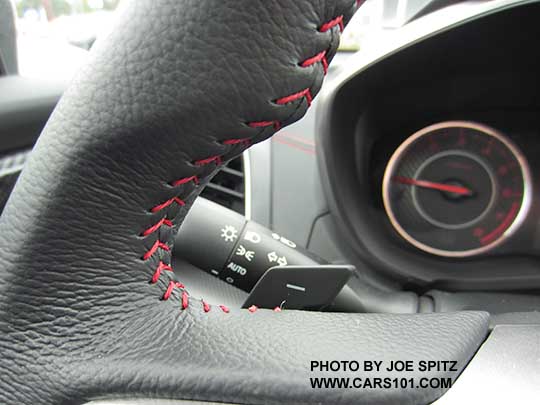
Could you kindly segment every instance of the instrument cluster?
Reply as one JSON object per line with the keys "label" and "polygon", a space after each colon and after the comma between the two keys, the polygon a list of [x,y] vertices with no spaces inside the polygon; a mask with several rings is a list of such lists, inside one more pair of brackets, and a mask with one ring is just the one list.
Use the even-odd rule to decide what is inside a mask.
{"label": "instrument cluster", "polygon": [[393,153],[384,172],[382,191],[385,212],[397,234],[412,246],[430,254],[448,257],[464,257],[478,255],[491,251],[511,237],[520,227],[529,212],[532,198],[532,188],[531,171],[527,160],[520,148],[507,136],[498,130],[481,123],[466,121],[449,121],[434,124],[420,130],[406,139]]}
{"label": "instrument cluster", "polygon": [[[409,31],[410,38],[400,37],[377,57],[361,59],[340,77],[319,103],[318,154],[325,195],[336,223],[336,238],[354,264],[365,266],[370,275],[420,289],[467,290],[528,290],[540,288],[540,175],[540,105],[538,72],[540,68],[536,39],[540,32],[534,12],[540,5],[511,8],[434,31],[426,26],[426,33]],[[513,29],[497,30],[502,25]]]}

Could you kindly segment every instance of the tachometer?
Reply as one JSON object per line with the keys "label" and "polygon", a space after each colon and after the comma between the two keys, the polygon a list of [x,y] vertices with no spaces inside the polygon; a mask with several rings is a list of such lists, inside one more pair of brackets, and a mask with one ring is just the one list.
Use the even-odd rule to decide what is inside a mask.
{"label": "tachometer", "polygon": [[467,122],[454,121],[436,124],[421,130],[410,137],[394,152],[386,169],[383,181],[383,199],[386,212],[395,230],[406,240],[416,247],[429,253],[452,257],[463,257],[483,253],[500,244],[517,229],[525,217],[530,206],[531,194],[530,172],[524,156],[508,138],[497,131],[482,124]]}

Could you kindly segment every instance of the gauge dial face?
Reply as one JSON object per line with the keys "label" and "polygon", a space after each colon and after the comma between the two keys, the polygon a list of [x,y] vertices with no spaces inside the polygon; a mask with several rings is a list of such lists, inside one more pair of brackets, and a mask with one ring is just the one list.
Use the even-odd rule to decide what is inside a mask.
{"label": "gauge dial face", "polygon": [[383,199],[386,212],[395,230],[406,240],[419,249],[441,256],[462,257],[483,253],[500,244],[518,228],[528,211],[531,199],[530,174],[527,163],[522,154],[512,142],[499,132],[482,124],[454,121],[432,125],[411,136],[394,152],[386,169],[383,181]]}

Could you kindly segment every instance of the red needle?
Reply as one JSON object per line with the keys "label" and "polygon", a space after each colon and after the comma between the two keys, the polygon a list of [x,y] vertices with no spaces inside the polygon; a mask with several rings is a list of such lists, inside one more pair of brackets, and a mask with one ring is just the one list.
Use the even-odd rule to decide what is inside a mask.
{"label": "red needle", "polygon": [[395,182],[408,185],[412,185],[425,188],[438,190],[463,195],[471,195],[472,191],[465,187],[458,186],[441,183],[431,182],[432,181],[419,180],[406,177],[398,176],[394,178]]}

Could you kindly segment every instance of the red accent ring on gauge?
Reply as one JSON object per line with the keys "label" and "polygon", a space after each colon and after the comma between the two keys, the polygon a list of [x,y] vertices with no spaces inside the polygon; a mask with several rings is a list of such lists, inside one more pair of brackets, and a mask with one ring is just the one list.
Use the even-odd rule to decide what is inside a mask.
{"label": "red accent ring on gauge", "polygon": [[393,154],[385,170],[382,191],[385,210],[392,226],[401,237],[420,250],[436,255],[448,257],[466,257],[488,252],[508,239],[520,226],[528,213],[531,203],[531,175],[526,159],[516,145],[501,133],[483,124],[465,121],[448,121],[429,126],[417,132],[404,141]]}

